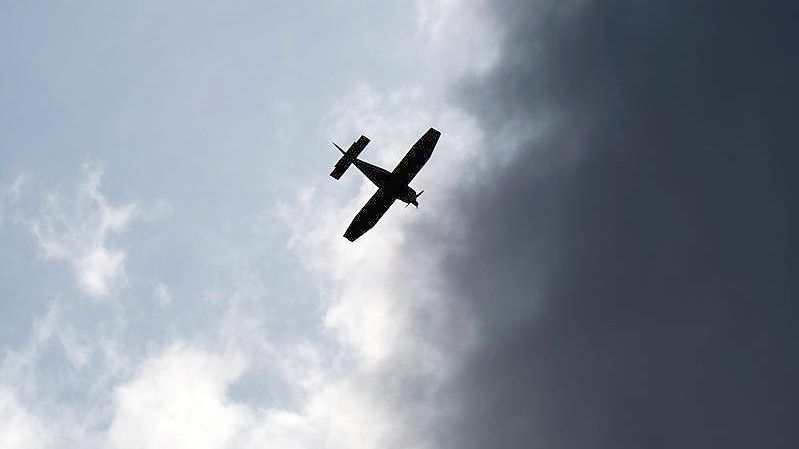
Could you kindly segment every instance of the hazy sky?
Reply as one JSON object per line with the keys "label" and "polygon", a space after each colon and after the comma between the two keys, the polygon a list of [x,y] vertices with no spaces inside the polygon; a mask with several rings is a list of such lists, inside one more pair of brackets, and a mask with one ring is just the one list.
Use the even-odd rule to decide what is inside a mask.
{"label": "hazy sky", "polygon": [[[727,447],[797,447],[796,268],[796,201],[797,7],[777,2],[660,2],[419,0],[374,2],[0,2],[0,448],[276,448],[385,449]],[[361,157],[391,168],[431,125],[443,133],[433,157],[411,185],[424,191],[419,210],[394,206],[374,229],[352,244],[341,235],[374,187],[355,171],[336,182],[327,175],[338,156],[330,141],[346,146],[362,133],[373,139]]]}

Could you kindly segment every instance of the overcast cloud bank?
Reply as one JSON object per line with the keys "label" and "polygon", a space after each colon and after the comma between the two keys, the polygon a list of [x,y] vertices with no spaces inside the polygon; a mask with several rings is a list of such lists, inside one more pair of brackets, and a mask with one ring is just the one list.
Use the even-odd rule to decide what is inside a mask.
{"label": "overcast cloud bank", "polygon": [[[517,157],[472,188],[452,194],[466,222],[456,245],[442,243],[433,223],[411,226],[408,235],[436,237],[417,244],[442,249],[446,294],[465,303],[478,319],[479,338],[464,367],[441,394],[456,403],[457,417],[439,427],[438,446],[455,448],[514,447],[792,447],[796,445],[797,362],[795,357],[796,241],[791,235],[796,223],[796,135],[792,131],[797,101],[797,53],[796,7],[787,3],[715,2],[503,2],[492,7],[506,31],[499,61],[487,74],[465,81],[460,90],[463,103],[478,119],[486,137],[485,150],[513,146]],[[543,128],[520,142],[513,129],[537,122]]]}

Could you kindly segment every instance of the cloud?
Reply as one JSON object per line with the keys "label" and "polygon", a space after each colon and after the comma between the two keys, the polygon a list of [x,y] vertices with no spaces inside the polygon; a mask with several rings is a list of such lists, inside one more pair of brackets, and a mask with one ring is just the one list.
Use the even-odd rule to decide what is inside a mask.
{"label": "cloud", "polygon": [[[281,213],[293,232],[292,243],[326,289],[336,289],[335,300],[329,306],[325,320],[326,325],[359,350],[367,361],[390,358],[395,345],[414,339],[407,334],[403,317],[415,307],[436,307],[435,290],[432,286],[435,260],[427,260],[423,253],[404,260],[403,246],[415,237],[404,232],[408,222],[447,208],[440,193],[455,183],[469,183],[474,174],[469,164],[477,159],[477,147],[480,137],[469,117],[429,93],[416,89],[404,89],[383,96],[366,85],[358,85],[342,100],[342,107],[333,108],[330,123],[331,135],[348,135],[357,130],[371,136],[373,140],[363,157],[385,166],[395,165],[407,149],[431,124],[447,129],[436,150],[435,158],[415,180],[414,185],[432,192],[421,205],[419,210],[405,210],[396,206],[380,221],[376,232],[367,234],[354,245],[340,237],[344,229],[357,211],[374,191],[373,185],[353,172],[346,175],[338,185],[333,184],[323,189],[332,192],[355,179],[360,187],[358,196],[339,203],[329,194],[311,188],[300,191],[298,200],[280,205]],[[449,228],[441,232],[457,231],[457,220],[448,220],[445,214],[437,214],[442,216],[441,225]],[[395,290],[386,287],[396,285],[399,280],[408,287]],[[334,233],[330,230],[339,228],[341,232]]]}
{"label": "cloud", "polygon": [[153,291],[153,296],[157,299],[159,306],[167,306],[174,300],[169,288],[165,284],[158,282]]}
{"label": "cloud", "polygon": [[30,182],[31,177],[30,173],[24,171],[20,171],[17,175],[14,180],[6,189],[5,195],[8,202],[12,204],[18,201],[22,193],[23,188]]}
{"label": "cloud", "polygon": [[432,1],[416,0],[417,24],[423,47],[422,53],[423,59],[435,65],[436,70],[432,77],[439,77],[448,83],[466,73],[479,74],[489,70],[496,62],[499,55],[500,35],[501,28],[492,19],[490,12],[490,2],[479,0],[436,0]]}
{"label": "cloud", "polygon": [[19,171],[17,175],[11,183],[5,187],[4,191],[0,196],[0,228],[1,230],[5,219],[6,210],[8,206],[12,206],[18,202],[25,186],[30,180],[30,174],[25,171]]}
{"label": "cloud", "polygon": [[[449,203],[448,194],[459,186],[474,186],[496,159],[508,159],[483,146],[483,136],[471,116],[448,102],[445,93],[434,86],[408,86],[384,93],[363,82],[344,95],[332,109],[327,120],[328,135],[345,143],[363,133],[372,139],[362,157],[387,168],[395,165],[410,145],[431,125],[444,132],[432,160],[413,182],[415,188],[427,191],[418,211],[407,211],[395,206],[383,217],[377,227],[353,244],[340,237],[350,220],[375,189],[356,172],[346,174],[338,183],[326,179],[318,186],[301,188],[293,200],[280,203],[279,212],[292,231],[290,245],[308,267],[325,303],[324,325],[346,365],[344,372],[326,378],[308,392],[305,411],[297,416],[304,428],[325,429],[328,446],[353,448],[436,447],[437,426],[452,417],[451,399],[441,396],[476,341],[478,330],[470,310],[440,288],[440,248],[421,248],[412,242],[446,236],[445,241],[462,236],[460,212]],[[451,13],[478,20],[479,14],[442,4],[423,12],[443,15],[424,18],[422,27],[430,26],[430,37],[430,55],[445,48],[450,37],[435,33],[458,23]],[[457,63],[445,67],[442,79],[458,76],[464,72],[479,73],[475,60],[473,65]],[[427,237],[414,234],[412,223],[420,220],[432,224]],[[354,185],[358,190],[355,196],[346,191]]]}
{"label": "cloud", "polygon": [[[43,316],[35,321],[30,338],[21,348],[5,349],[0,360],[0,442],[2,447],[51,448],[66,444],[79,447],[98,447],[91,429],[98,424],[97,413],[103,409],[103,400],[97,398],[109,381],[124,372],[119,359],[111,360],[119,352],[113,347],[114,343],[103,336],[92,339],[92,332],[76,328],[71,316],[59,300],[52,301]],[[80,400],[70,396],[75,391]]]}
{"label": "cloud", "polygon": [[[501,3],[488,9],[505,28],[498,61],[489,70],[470,73],[454,89],[465,111],[451,108],[480,127],[457,149],[441,146],[423,173],[431,174],[436,213],[389,218],[352,246],[322,230],[345,225],[372,189],[365,181],[355,202],[336,202],[320,187],[305,190],[286,218],[296,225],[293,245],[317,271],[323,293],[331,302],[325,323],[360,355],[361,368],[381,387],[362,381],[357,391],[368,392],[403,426],[388,433],[397,441],[438,448],[527,447],[637,447],[659,444],[701,447],[711,445],[792,447],[795,382],[796,359],[790,348],[797,335],[789,319],[795,283],[789,273],[795,246],[787,235],[795,217],[790,179],[797,139],[789,133],[796,64],[786,63],[794,33],[780,6],[761,8],[744,2],[694,5],[544,1]],[[373,138],[405,127],[417,117],[437,123],[416,101],[429,93],[416,89],[384,95],[361,85],[336,113],[332,135],[364,130],[376,143],[363,156],[389,166],[393,160]],[[391,138],[388,148],[403,147],[411,135]],[[441,160],[462,149],[463,161]]]}
{"label": "cloud", "polygon": [[[324,180],[321,185],[300,189],[294,199],[281,203],[278,209],[291,231],[291,245],[309,269],[325,302],[324,325],[339,355],[333,365],[346,362],[343,372],[326,371],[323,381],[307,392],[304,411],[297,416],[306,428],[322,429],[329,447],[355,448],[434,447],[435,424],[449,416],[448,401],[439,395],[474,342],[477,332],[472,315],[453,297],[442,295],[438,278],[439,251],[426,251],[409,243],[420,237],[409,232],[411,222],[427,219],[439,225],[434,234],[456,236],[461,232],[458,212],[447,204],[447,193],[457,185],[473,185],[490,162],[490,156],[481,151],[482,136],[473,120],[459,108],[450,106],[440,91],[409,86],[383,93],[364,83],[354,86],[331,111],[326,124],[332,137],[346,142],[361,133],[373,139],[361,157],[387,167],[395,165],[407,149],[430,125],[444,131],[433,158],[412,184],[418,189],[424,188],[427,192],[418,211],[394,206],[373,230],[353,244],[342,238],[343,230],[375,189],[356,172],[345,174],[341,181]],[[359,192],[354,197],[342,194],[354,183]]]}
{"label": "cloud", "polygon": [[35,416],[31,415],[18,401],[11,392],[4,388],[0,388],[0,447],[7,449],[36,449],[44,447],[45,442],[42,431],[43,427],[37,420]]}
{"label": "cloud", "polygon": [[795,192],[788,181],[796,164],[796,137],[789,131],[796,88],[788,80],[796,78],[799,65],[789,62],[797,37],[786,5],[756,6],[747,2],[708,2],[690,5],[629,2],[498,2],[490,10],[506,28],[499,61],[486,74],[470,76],[458,87],[461,104],[479,120],[487,148],[513,157],[485,171],[476,183],[452,191],[448,198],[461,219],[462,232],[454,238],[436,233],[437,223],[422,220],[409,226],[406,253],[436,251],[443,296],[456,299],[472,312],[480,333],[456,375],[441,388],[455,415],[437,423],[436,447],[463,449],[489,447],[622,447],[665,446],[793,447],[796,443],[790,417],[795,414],[796,358],[789,349],[797,334],[789,319],[796,283],[788,273],[797,247],[787,234],[794,220]]}
{"label": "cloud", "polygon": [[242,408],[226,400],[225,387],[241,373],[242,366],[239,362],[176,344],[157,356],[148,360],[142,365],[138,374],[132,381],[117,387],[115,393],[116,403],[114,417],[108,432],[110,447],[129,448],[158,448],[168,441],[172,447],[207,449],[229,447],[229,442],[240,432],[246,415]]}
{"label": "cloud", "polygon": [[70,264],[74,272],[78,285],[82,291],[93,297],[102,297],[107,295],[112,289],[125,282],[125,251],[111,247],[109,241],[112,236],[125,231],[138,212],[138,204],[130,203],[117,207],[111,205],[101,191],[102,168],[92,165],[84,165],[85,179],[72,198],[66,198],[58,193],[51,193],[46,196],[45,204],[31,223],[31,229],[46,260],[64,261]]}

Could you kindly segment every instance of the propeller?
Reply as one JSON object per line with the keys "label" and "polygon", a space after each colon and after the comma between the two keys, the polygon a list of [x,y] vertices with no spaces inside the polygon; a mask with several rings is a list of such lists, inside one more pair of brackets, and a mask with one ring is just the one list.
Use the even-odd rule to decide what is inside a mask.
{"label": "propeller", "polygon": [[[420,197],[424,190],[421,190],[420,192],[416,194],[415,199]],[[406,208],[413,203],[411,203],[406,203],[405,209]],[[417,203],[413,205],[418,209],[418,203]]]}

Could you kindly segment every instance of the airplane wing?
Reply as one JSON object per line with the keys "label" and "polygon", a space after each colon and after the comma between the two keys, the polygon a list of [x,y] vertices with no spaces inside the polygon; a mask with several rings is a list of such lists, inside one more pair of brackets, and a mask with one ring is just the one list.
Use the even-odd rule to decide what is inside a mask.
{"label": "airplane wing", "polygon": [[374,226],[377,222],[388,210],[395,200],[392,196],[386,193],[383,189],[379,189],[368,201],[358,213],[349,226],[344,235],[349,241],[354,241]]}
{"label": "airplane wing", "polygon": [[431,127],[411,148],[393,171],[392,174],[396,176],[406,184],[410,182],[425,164],[432,154],[434,148],[440,136],[440,132]]}

